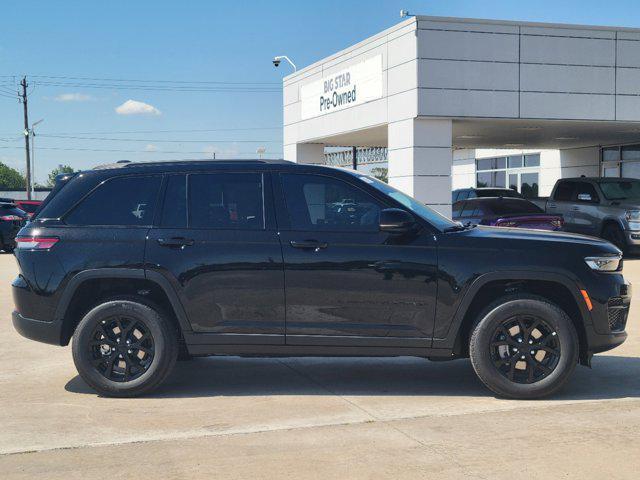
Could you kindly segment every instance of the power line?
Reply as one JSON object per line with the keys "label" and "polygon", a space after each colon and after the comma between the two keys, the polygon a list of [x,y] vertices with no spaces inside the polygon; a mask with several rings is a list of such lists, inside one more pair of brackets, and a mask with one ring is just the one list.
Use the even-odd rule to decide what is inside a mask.
{"label": "power line", "polygon": [[171,133],[193,133],[216,132],[250,131],[282,130],[281,126],[276,127],[256,127],[234,128],[204,129],[188,129],[166,130],[142,130],[120,131],[103,131],[81,132],[54,132],[50,134],[63,135],[101,135],[124,134]]}
{"label": "power line", "polygon": [[159,143],[280,143],[280,140],[209,140],[211,139],[203,140],[170,140],[160,139],[118,138],[77,136],[44,134],[40,133],[40,137],[83,140],[106,141],[137,142],[141,142],[150,143],[154,142]]}
{"label": "power line", "polygon": [[[84,80],[105,82],[128,82],[151,83],[184,84],[204,84],[227,85],[281,85],[281,82],[248,82],[224,81],[196,80],[196,81],[156,79],[131,79],[95,77],[69,76],[32,75],[29,75],[33,78],[61,79],[74,80]],[[8,75],[4,77],[14,77]]]}
{"label": "power line", "polygon": [[282,91],[279,88],[255,87],[197,87],[175,87],[152,85],[137,85],[115,84],[86,84],[72,83],[50,82],[38,82],[37,86],[50,87],[79,88],[101,89],[120,90],[154,91],[167,92],[201,92],[224,93],[238,92],[243,93],[277,93]]}
{"label": "power line", "polygon": [[[129,153],[152,154],[195,154],[206,155],[208,152],[198,151],[166,151],[162,150],[154,151],[136,150],[114,149],[104,149],[82,148],[52,147],[38,147],[39,150],[66,151],[98,152],[119,153]],[[216,155],[224,155],[228,156],[243,155],[256,155],[256,152],[236,152],[232,153],[216,152]],[[0,149],[20,149],[23,147],[4,146],[0,146]],[[283,152],[265,152],[266,155],[277,155],[281,156]]]}

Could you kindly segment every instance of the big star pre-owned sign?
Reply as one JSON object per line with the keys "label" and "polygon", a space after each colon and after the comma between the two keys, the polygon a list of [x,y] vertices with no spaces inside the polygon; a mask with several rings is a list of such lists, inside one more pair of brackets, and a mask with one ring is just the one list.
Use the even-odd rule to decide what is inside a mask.
{"label": "big star pre-owned sign", "polygon": [[382,97],[383,89],[382,55],[378,55],[362,62],[353,65],[343,70],[335,72],[318,80],[305,85],[301,86],[301,119],[306,119],[340,110]]}

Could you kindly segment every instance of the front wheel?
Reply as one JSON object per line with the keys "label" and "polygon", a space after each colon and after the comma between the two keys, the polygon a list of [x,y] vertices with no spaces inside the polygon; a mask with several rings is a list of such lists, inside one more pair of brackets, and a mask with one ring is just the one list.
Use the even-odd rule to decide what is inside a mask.
{"label": "front wheel", "polygon": [[147,305],[129,300],[114,300],[100,304],[88,312],[77,327],[73,337],[73,357],[76,368],[86,383],[102,395],[117,397],[130,397],[148,393],[162,383],[174,366],[178,352],[177,335],[166,318],[157,310]]}
{"label": "front wheel", "polygon": [[565,384],[572,373],[578,361],[579,349],[578,337],[573,323],[564,311],[554,304],[541,297],[525,295],[516,295],[503,298],[492,304],[481,314],[470,338],[470,355],[473,367],[480,380],[493,392],[504,397],[516,399],[535,399],[553,394]]}

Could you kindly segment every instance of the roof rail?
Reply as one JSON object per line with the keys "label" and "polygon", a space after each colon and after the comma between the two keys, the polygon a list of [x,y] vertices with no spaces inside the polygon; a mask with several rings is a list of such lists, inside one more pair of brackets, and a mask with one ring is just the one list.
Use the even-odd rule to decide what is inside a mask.
{"label": "roof rail", "polygon": [[120,165],[118,166],[131,167],[149,166],[168,165],[177,165],[216,164],[289,164],[292,162],[281,159],[203,159],[201,160],[174,160],[160,161],[138,162],[133,162]]}

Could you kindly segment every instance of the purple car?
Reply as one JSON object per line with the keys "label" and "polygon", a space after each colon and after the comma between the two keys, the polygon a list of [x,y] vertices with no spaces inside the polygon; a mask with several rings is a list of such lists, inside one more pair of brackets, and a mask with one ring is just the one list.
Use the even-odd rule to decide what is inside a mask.
{"label": "purple car", "polygon": [[453,219],[460,222],[501,227],[522,228],[527,228],[553,231],[562,229],[564,221],[562,216],[547,214],[539,207],[526,199],[501,197],[477,198],[457,202],[453,206]]}

